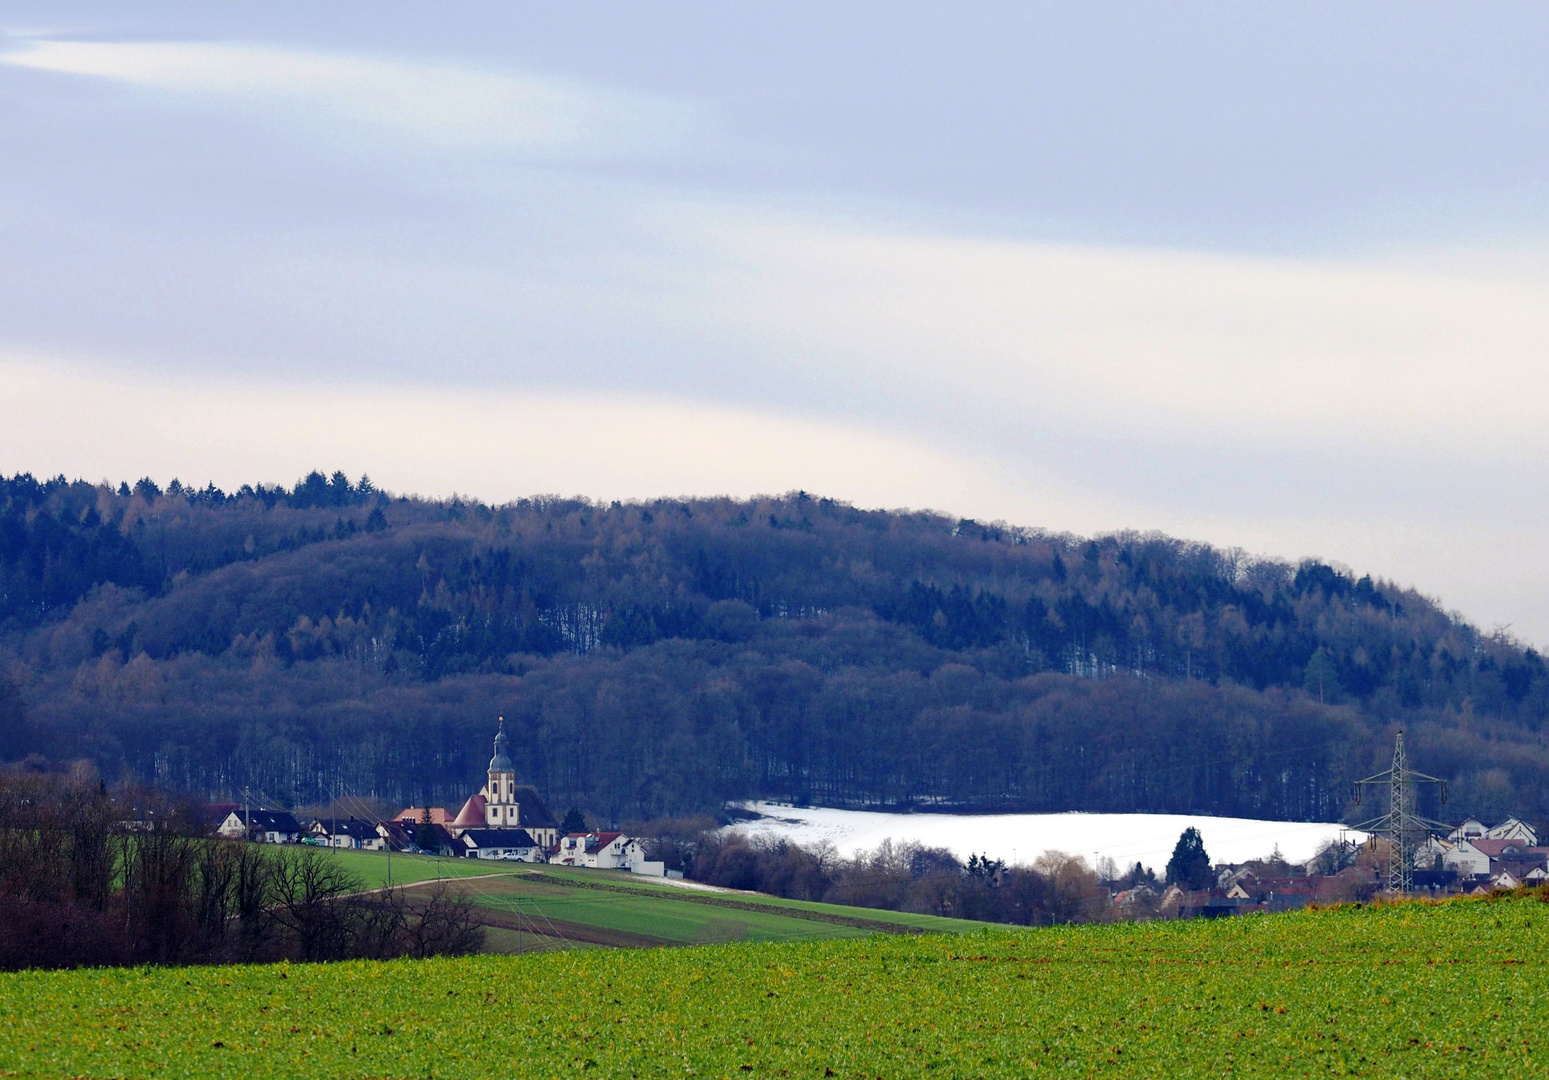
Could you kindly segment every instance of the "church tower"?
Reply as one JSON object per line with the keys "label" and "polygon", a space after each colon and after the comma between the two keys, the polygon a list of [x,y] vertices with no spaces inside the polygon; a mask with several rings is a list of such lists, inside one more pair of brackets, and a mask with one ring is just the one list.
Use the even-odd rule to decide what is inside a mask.
{"label": "church tower", "polygon": [[485,802],[486,822],[491,827],[518,828],[519,816],[519,807],[516,801],[514,766],[508,752],[509,741],[504,731],[504,721],[502,716],[494,743],[494,755],[489,764]]}

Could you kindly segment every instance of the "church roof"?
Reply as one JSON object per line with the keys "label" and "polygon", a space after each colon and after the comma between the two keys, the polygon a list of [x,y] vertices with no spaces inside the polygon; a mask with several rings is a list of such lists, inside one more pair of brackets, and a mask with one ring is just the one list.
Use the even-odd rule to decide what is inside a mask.
{"label": "church roof", "polygon": [[519,808],[519,826],[523,828],[558,828],[558,823],[535,788],[529,785],[516,785],[513,790],[513,797]]}
{"label": "church roof", "polygon": [[485,800],[480,794],[474,794],[466,802],[451,825],[460,828],[480,827],[486,825],[485,812]]}

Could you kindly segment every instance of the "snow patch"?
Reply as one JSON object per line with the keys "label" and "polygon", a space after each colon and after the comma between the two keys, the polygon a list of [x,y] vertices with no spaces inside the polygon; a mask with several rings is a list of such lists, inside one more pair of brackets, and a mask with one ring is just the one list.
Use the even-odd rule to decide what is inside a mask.
{"label": "snow patch", "polygon": [[979,853],[1017,865],[1030,864],[1046,851],[1055,850],[1085,857],[1090,864],[1103,857],[1112,858],[1122,872],[1138,861],[1161,873],[1182,831],[1191,826],[1199,829],[1212,863],[1237,863],[1270,855],[1277,844],[1286,860],[1297,864],[1309,859],[1326,840],[1345,838],[1360,842],[1367,836],[1335,823],[1288,822],[1190,815],[1077,813],[977,815],[924,813],[906,814],[797,807],[754,801],[744,806],[761,817],[723,829],[753,837],[782,838],[806,847],[830,842],[843,857],[874,849],[887,839],[949,849],[960,860]]}

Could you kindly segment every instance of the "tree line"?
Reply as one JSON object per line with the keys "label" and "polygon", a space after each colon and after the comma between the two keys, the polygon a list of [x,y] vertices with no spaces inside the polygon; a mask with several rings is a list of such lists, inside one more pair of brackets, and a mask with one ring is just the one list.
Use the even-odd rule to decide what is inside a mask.
{"label": "tree line", "polygon": [[513,721],[525,782],[612,819],[714,810],[725,799],[761,797],[839,805],[947,805],[980,808],[1195,811],[1300,818],[1341,816],[1351,780],[1374,770],[1398,725],[1410,732],[1413,750],[1476,813],[1549,813],[1549,753],[1541,743],[1549,683],[1540,654],[1502,634],[1485,634],[1415,591],[1313,560],[1293,565],[1146,533],[1086,538],[923,513],[869,511],[800,493],[775,498],[671,500],[624,504],[546,497],[500,505],[391,497],[363,479],[314,472],[291,486],[251,484],[234,493],[145,480],[116,487],[19,476],[0,481],[0,757],[89,758],[103,769],[198,792],[257,787],[282,802],[319,802],[339,793],[447,802],[477,784],[493,715]]}
{"label": "tree line", "polygon": [[0,970],[141,964],[179,964],[391,957],[470,953],[482,947],[482,932],[465,901],[438,887],[412,896],[400,888],[362,892],[361,882],[329,856],[312,848],[288,849],[211,838],[208,827],[190,807],[149,788],[109,789],[85,767],[66,774],[0,769]]}

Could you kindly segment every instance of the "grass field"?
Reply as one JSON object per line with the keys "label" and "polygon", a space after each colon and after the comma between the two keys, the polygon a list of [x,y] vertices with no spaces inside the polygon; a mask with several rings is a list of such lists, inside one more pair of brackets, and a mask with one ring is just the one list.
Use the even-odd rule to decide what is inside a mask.
{"label": "grass field", "polygon": [[[478,905],[491,926],[487,942],[489,952],[551,951],[557,940],[592,946],[639,947],[737,941],[802,941],[862,937],[875,932],[966,931],[986,924],[938,917],[788,900],[773,897],[689,889],[619,872],[476,860],[393,855],[392,880],[399,885],[444,878]],[[367,889],[387,883],[387,855],[378,852],[334,851],[329,853],[359,878]]]}
{"label": "grass field", "polygon": [[1549,906],[1534,898],[1324,911],[1204,922],[974,932],[960,935],[880,935],[848,940],[718,945],[695,949],[599,950],[447,960],[0,975],[8,1023],[0,1027],[0,1074],[18,1076],[292,1077],[670,1076],[904,1077],[1149,1076],[1535,1076],[1549,1012]]}
{"label": "grass field", "polygon": [[600,936],[594,943],[628,945],[699,944],[734,941],[800,941],[863,937],[874,931],[852,924],[828,922],[749,909],[707,904],[690,895],[658,895],[639,890],[581,888],[543,878],[513,877],[465,882],[467,890],[481,907],[518,916],[520,927],[539,934],[576,937],[576,927],[613,932],[619,936],[612,941]]}

